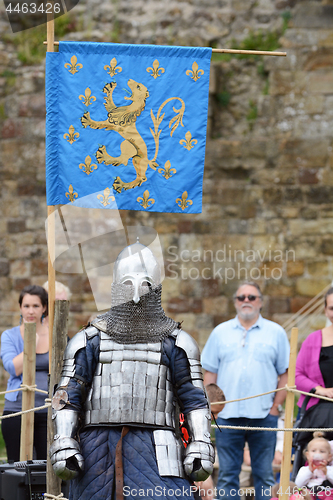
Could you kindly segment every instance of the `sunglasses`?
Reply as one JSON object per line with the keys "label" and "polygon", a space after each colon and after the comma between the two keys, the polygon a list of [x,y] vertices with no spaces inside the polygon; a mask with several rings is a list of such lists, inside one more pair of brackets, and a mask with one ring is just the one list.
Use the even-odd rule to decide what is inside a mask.
{"label": "sunglasses", "polygon": [[236,299],[241,302],[243,302],[247,297],[250,302],[255,301],[258,297],[259,299],[259,296],[251,295],[239,295],[241,296],[236,296]]}

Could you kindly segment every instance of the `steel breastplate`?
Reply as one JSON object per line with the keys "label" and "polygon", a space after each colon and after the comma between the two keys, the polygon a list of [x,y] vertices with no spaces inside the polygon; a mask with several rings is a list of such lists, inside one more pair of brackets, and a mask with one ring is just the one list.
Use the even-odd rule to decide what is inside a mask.
{"label": "steel breastplate", "polygon": [[149,426],[155,428],[174,429],[175,424],[174,417],[174,399],[169,369],[161,363],[161,342],[153,343],[121,344],[114,341],[105,333],[101,332],[99,361],[85,405],[85,425],[119,425],[123,424]]}

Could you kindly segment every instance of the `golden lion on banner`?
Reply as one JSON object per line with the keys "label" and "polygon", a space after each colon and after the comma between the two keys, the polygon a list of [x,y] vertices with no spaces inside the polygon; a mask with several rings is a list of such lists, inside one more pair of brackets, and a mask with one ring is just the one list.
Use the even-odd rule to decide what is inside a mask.
{"label": "golden lion on banner", "polygon": [[173,97],[164,102],[159,108],[156,119],[151,110],[151,115],[154,125],[154,132],[150,129],[154,137],[156,149],[153,160],[148,159],[147,147],[136,127],[136,119],[145,108],[146,100],[149,96],[149,92],[144,85],[129,79],[128,85],[132,92],[131,96],[125,96],[124,99],[133,101],[128,105],[117,107],[113,101],[112,95],[117,85],[115,82],[106,84],[102,90],[106,95],[104,105],[108,113],[108,118],[104,121],[96,121],[90,118],[90,112],[85,112],[81,119],[81,122],[84,128],[89,127],[93,129],[103,129],[117,132],[125,139],[120,146],[121,154],[117,157],[109,156],[104,145],[100,146],[96,153],[96,158],[98,162],[116,166],[123,165],[127,166],[129,159],[132,159],[134,167],[136,171],[136,179],[130,182],[124,182],[117,176],[113,184],[113,189],[118,192],[134,188],[140,185],[147,180],[146,173],[148,165],[155,171],[158,165],[155,161],[158,153],[159,139],[160,132],[158,128],[164,116],[160,116],[160,112],[167,102],[176,99],[181,100],[182,106],[180,110],[173,110],[178,113],[170,122],[170,126],[172,125],[171,136],[180,122],[183,127],[182,120],[185,108],[184,102],[179,97]]}

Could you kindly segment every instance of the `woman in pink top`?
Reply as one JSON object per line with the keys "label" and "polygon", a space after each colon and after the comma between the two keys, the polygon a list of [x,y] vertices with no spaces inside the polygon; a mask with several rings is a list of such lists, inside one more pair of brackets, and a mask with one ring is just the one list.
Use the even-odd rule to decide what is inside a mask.
{"label": "woman in pink top", "polygon": [[[329,326],[314,332],[309,335],[303,343],[299,352],[296,363],[295,383],[298,390],[314,393],[326,397],[333,398],[333,324]],[[333,323],[333,286],[325,293],[325,316]],[[323,400],[316,398],[311,398],[307,406],[307,409]],[[301,395],[297,405],[301,407],[305,396]]]}

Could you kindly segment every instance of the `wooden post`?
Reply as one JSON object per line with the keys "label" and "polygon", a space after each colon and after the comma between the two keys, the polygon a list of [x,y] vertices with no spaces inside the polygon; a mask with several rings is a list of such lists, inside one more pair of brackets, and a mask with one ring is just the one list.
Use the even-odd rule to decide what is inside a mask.
{"label": "wooden post", "polygon": [[[279,494],[279,500],[288,500],[289,498],[288,490],[290,482],[291,462],[292,438],[292,431],[284,432],[284,438],[282,462],[281,466],[280,487],[281,494]],[[288,374],[288,386],[290,387],[295,385],[295,371],[297,352],[298,328],[292,328],[290,344],[290,356]],[[284,424],[285,428],[293,428],[294,393],[288,391],[286,396],[285,415],[285,420]]]}
{"label": "wooden post", "polygon": [[[52,215],[55,210],[55,206],[48,206],[47,209],[48,223],[47,227],[48,235],[47,242],[48,240],[48,305],[49,327],[49,346],[52,346],[52,338],[54,315],[55,287],[55,271],[53,267],[52,260],[55,254],[55,235],[54,218]],[[51,12],[47,14],[47,52],[54,52],[54,25],[53,2],[54,1],[50,0],[52,7]],[[51,350],[49,350],[49,365],[51,368],[51,357],[52,355]]]}
{"label": "wooden post", "polygon": [[[54,385],[59,381],[63,362],[63,355],[67,342],[69,302],[64,300],[55,300],[55,306],[54,325],[52,351],[53,351],[50,381],[49,397],[52,398]],[[47,493],[56,496],[60,495],[61,491],[61,479],[56,476],[53,470],[48,453],[47,460]],[[54,433],[52,419],[52,411],[49,407],[48,414],[48,427],[47,431],[48,447],[48,451],[53,441]]]}
{"label": "wooden post", "polygon": [[[24,323],[24,346],[23,369],[23,384],[31,386],[35,385],[36,355],[36,323]],[[34,426],[34,411],[22,415],[21,422],[20,461],[33,460],[33,448]],[[22,412],[35,407],[35,391],[23,391],[22,398]]]}

